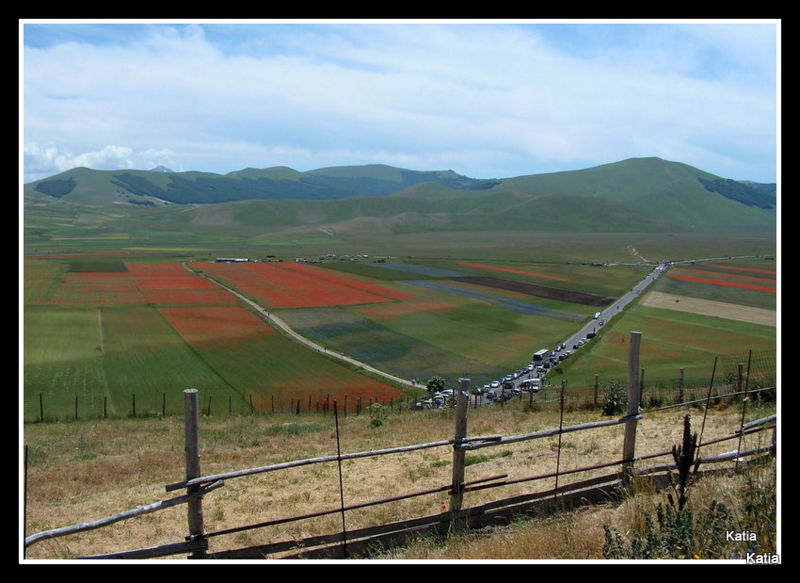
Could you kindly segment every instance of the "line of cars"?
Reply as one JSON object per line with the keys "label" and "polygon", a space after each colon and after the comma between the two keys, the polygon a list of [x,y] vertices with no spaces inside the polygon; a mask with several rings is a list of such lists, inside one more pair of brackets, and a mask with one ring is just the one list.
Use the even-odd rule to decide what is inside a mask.
{"label": "line of cars", "polygon": [[524,392],[538,392],[546,383],[545,377],[549,370],[572,355],[574,351],[579,349],[595,336],[596,332],[589,332],[583,337],[575,341],[570,349],[566,344],[560,344],[553,349],[542,349],[532,354],[532,362],[524,368],[480,388],[477,392],[490,401],[502,401]]}
{"label": "line of cars", "polygon": [[[506,375],[501,379],[495,380],[482,386],[475,390],[475,394],[490,402],[501,402],[507,400],[524,392],[538,392],[546,383],[545,375],[555,366],[572,355],[574,351],[579,349],[595,336],[595,332],[590,332],[574,342],[570,350],[566,344],[560,344],[553,349],[542,349],[532,354],[532,362],[524,367]],[[446,400],[454,396],[454,389],[446,389],[433,394],[430,398],[415,404],[414,409],[429,409],[441,407]]]}

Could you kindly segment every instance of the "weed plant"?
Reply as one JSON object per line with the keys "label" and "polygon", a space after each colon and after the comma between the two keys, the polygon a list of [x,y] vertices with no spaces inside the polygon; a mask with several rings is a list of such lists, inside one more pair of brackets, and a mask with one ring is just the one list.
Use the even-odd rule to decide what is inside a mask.
{"label": "weed plant", "polygon": [[[641,533],[635,533],[628,542],[616,529],[604,524],[603,556],[607,559],[721,559],[740,558],[747,552],[774,552],[774,530],[776,522],[776,493],[773,479],[761,484],[753,473],[747,473],[745,483],[740,489],[740,498],[743,502],[743,514],[738,518],[727,504],[713,498],[698,512],[689,506],[689,490],[699,465],[696,433],[690,432],[690,415],[684,417],[684,431],[682,444],[674,446],[672,452],[678,472],[677,478],[670,473],[671,489],[666,495],[667,503],[658,503],[655,512],[655,521],[651,513],[645,516],[645,527]],[[741,540],[729,533],[748,533],[743,538],[748,545],[744,550]]]}
{"label": "weed plant", "polygon": [[626,390],[622,383],[618,381],[611,381],[604,391],[604,396],[602,406],[603,415],[610,416],[622,414],[626,409],[627,403],[627,395]]}

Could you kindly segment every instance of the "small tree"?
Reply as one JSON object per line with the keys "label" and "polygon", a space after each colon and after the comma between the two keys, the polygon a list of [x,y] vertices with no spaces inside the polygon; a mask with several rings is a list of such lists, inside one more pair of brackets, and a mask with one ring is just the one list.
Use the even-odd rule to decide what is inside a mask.
{"label": "small tree", "polygon": [[445,380],[443,377],[437,375],[432,377],[427,383],[426,387],[428,392],[431,396],[437,392],[444,390],[446,385]]}

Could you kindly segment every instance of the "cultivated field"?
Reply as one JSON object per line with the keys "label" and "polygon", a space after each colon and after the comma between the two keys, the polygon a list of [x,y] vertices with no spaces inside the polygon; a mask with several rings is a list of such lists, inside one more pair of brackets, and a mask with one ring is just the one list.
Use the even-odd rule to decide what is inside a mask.
{"label": "cultivated field", "polygon": [[[605,382],[612,378],[625,379],[620,367],[627,357],[626,339],[630,329],[642,332],[644,340],[641,359],[645,374],[645,383],[676,388],[682,368],[687,384],[697,385],[708,384],[713,375],[718,382],[737,371],[738,363],[747,364],[752,352],[758,358],[767,357],[773,364],[765,367],[773,371],[776,345],[776,290],[774,262],[766,261],[745,260],[686,266],[682,264],[670,267],[638,304],[630,308],[601,333],[591,349],[561,368],[560,377],[578,390],[592,386],[595,373]],[[688,272],[702,271],[705,277],[688,276]],[[758,274],[759,281],[753,286],[753,273]],[[714,370],[715,358],[719,366]],[[753,362],[753,373],[758,369]]]}
{"label": "cultivated field", "polygon": [[349,398],[353,407],[361,399],[387,401],[402,394],[399,390],[310,351],[283,336],[242,305],[234,295],[174,262],[92,262],[90,268],[76,262],[51,260],[27,261],[24,316],[24,418],[29,421],[43,416],[53,418],[143,415],[172,411],[181,404],[182,390],[191,387],[203,388],[206,409],[229,413],[287,407],[302,398],[304,407],[315,406],[322,400]]}
{"label": "cultivated field", "polygon": [[[400,398],[412,403],[418,396],[312,351],[278,332],[225,289],[166,255],[110,253],[32,256],[25,259],[24,312],[24,419],[64,418],[155,414],[176,409],[182,389],[194,387],[204,390],[206,411],[224,414],[260,410],[314,409],[335,399],[351,408]],[[331,259],[315,264],[281,261],[238,263],[189,260],[186,265],[231,287],[278,315],[299,333],[325,347],[405,379],[423,382],[437,374],[452,386],[460,376],[469,376],[478,387],[527,364],[533,351],[558,344],[601,308],[638,282],[650,270],[647,266],[452,259]],[[773,261],[752,259],[674,264],[644,299],[604,325],[596,339],[554,370],[548,378],[555,387],[566,381],[570,391],[590,391],[598,374],[602,383],[625,376],[628,334],[634,329],[644,334],[642,361],[649,383],[674,384],[681,367],[692,383],[706,383],[715,357],[744,359],[749,351],[775,353],[775,269]],[[754,323],[752,313],[766,319]]]}
{"label": "cultivated field", "polygon": [[[220,264],[213,257],[248,255],[239,248],[183,249],[165,232],[162,252],[143,238],[121,250],[31,255],[24,259],[22,412],[25,444],[29,446],[26,533],[97,518],[164,498],[163,485],[182,478],[182,392],[191,386],[201,391],[203,474],[335,453],[331,415],[317,415],[319,404],[331,399],[353,412],[358,401],[413,403],[419,397],[312,351],[275,330],[229,292],[183,267],[183,262],[235,287],[315,342],[402,377],[424,381],[438,373],[450,383],[466,375],[474,388],[527,364],[533,351],[554,345],[591,318],[604,298],[617,298],[641,279],[650,267],[631,265],[590,265],[585,258],[592,238],[570,239],[559,234],[537,240],[547,261],[520,244],[521,238],[499,234],[490,241],[443,235],[440,248],[432,247],[433,236],[404,238],[403,252],[351,261],[333,260],[314,265],[294,263],[291,258],[326,248],[326,239],[309,237],[301,253],[290,238],[279,242],[287,250],[270,263]],[[720,358],[716,379],[720,387],[730,382],[731,367],[747,360],[749,350],[772,359],[766,368],[775,374],[776,287],[775,261],[750,259],[675,265],[649,290],[651,295],[611,319],[594,339],[549,374],[553,389],[565,383],[567,397],[590,394],[597,374],[603,389],[611,379],[626,379],[630,331],[641,331],[645,391],[658,383],[671,384],[684,367],[688,384],[706,388],[716,358]],[[312,466],[225,485],[207,507],[208,528],[223,528],[337,506],[339,499],[333,467]],[[345,485],[348,504],[446,484],[451,451],[444,450],[346,464]],[[29,558],[62,558],[184,540],[185,507],[101,530],[33,546]],[[379,419],[363,410],[342,420],[342,451],[357,451],[451,437],[453,425],[448,411],[415,411]],[[599,526],[606,520],[625,529],[624,510],[608,509],[514,556],[507,539],[490,548],[480,544],[448,558],[598,558],[602,552]],[[469,475],[475,478],[511,471],[512,477],[551,472],[558,455],[554,438],[475,457]],[[513,434],[557,426],[559,419],[551,412],[541,418],[529,409],[527,398],[469,412],[470,434]],[[564,436],[559,461],[564,469],[602,460],[620,450],[621,432],[594,434]],[[350,528],[438,512],[448,503],[444,494],[380,507],[351,519]],[[336,531],[339,518],[331,516],[274,530],[232,535],[230,547]],[[624,237],[598,234],[591,259],[603,253],[634,261],[626,245],[655,260],[667,236]],[[641,425],[641,454],[677,443],[682,412],[673,411]],[[709,419],[706,437],[727,433],[742,420],[739,407],[730,407]],[[568,410],[566,424],[597,419],[598,411]],[[425,544],[401,558],[435,558]],[[262,259],[277,251],[273,240],[252,254]],[[744,315],[772,315],[772,322],[756,323]],[[716,251],[717,240],[708,237],[702,250]],[[517,485],[502,495],[531,491]],[[536,397],[553,400],[550,388]],[[748,419],[767,412],[748,409]],[[579,529],[583,544],[571,545]]]}
{"label": "cultivated field", "polygon": [[641,305],[651,307],[661,308],[734,320],[769,326],[776,326],[776,311],[739,305],[731,303],[708,300],[658,292],[650,292],[642,300]]}

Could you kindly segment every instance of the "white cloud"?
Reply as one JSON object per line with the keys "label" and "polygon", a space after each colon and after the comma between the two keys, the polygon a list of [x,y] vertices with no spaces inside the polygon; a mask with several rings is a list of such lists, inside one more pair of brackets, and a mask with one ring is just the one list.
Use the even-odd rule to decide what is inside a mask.
{"label": "white cloud", "polygon": [[[112,44],[65,43],[25,49],[25,122],[26,160],[64,164],[74,162],[141,164],[146,151],[169,152],[167,166],[222,172],[253,166],[287,165],[304,170],[327,165],[401,161],[443,165],[468,175],[488,178],[504,167],[513,175],[536,172],[543,163],[600,164],[631,156],[659,155],[664,143],[685,144],[693,159],[675,158],[713,172],[721,154],[714,151],[716,135],[726,144],[735,139],[755,150],[769,149],[775,140],[775,86],[743,83],[733,74],[704,75],[721,56],[728,73],[746,65],[769,73],[770,46],[762,30],[716,27],[707,29],[662,26],[649,41],[617,48],[607,41],[601,53],[585,49],[570,53],[568,39],[557,46],[536,28],[475,24],[426,24],[324,25],[288,29],[266,26],[252,42],[239,38],[234,49],[217,43],[218,33],[201,27],[152,27],[133,42]],[[733,177],[760,180],[775,170],[749,162],[764,157],[744,154]],[[669,51],[676,37],[679,32],[680,50]],[[242,53],[245,46],[258,46],[258,52]],[[740,42],[753,50],[733,49]]]}
{"label": "white cloud", "polygon": [[77,167],[86,167],[99,170],[134,169],[150,169],[160,165],[169,166],[174,160],[174,153],[168,150],[162,150],[150,149],[136,152],[129,147],[110,145],[106,146],[99,150],[74,154],[67,150],[62,150],[57,146],[33,143],[24,145],[25,182],[39,179]]}

